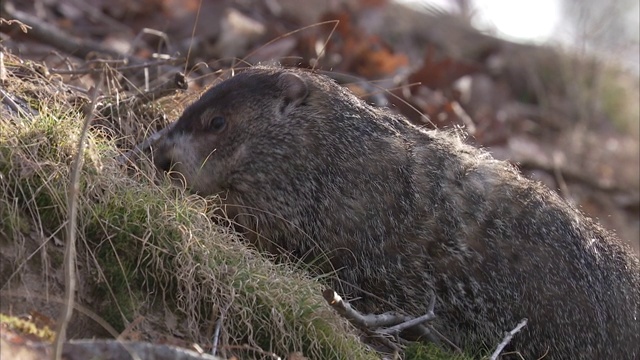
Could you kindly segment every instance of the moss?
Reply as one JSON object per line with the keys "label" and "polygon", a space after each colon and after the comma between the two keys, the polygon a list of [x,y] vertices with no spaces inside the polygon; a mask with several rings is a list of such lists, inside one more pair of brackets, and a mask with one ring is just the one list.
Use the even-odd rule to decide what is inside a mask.
{"label": "moss", "polygon": [[52,343],[55,338],[55,332],[48,327],[47,325],[37,324],[33,321],[18,318],[14,316],[10,316],[0,313],[0,325],[23,335],[28,335],[35,336],[38,340]]}
{"label": "moss", "polygon": [[[219,318],[224,320],[220,338],[220,346],[236,347],[245,345],[281,356],[298,351],[310,358],[374,359],[379,356],[360,342],[353,329],[323,301],[319,284],[303,272],[285,264],[276,264],[244,244],[237,234],[215,222],[216,199],[202,199],[153,180],[154,174],[138,169],[124,168],[113,159],[122,152],[116,141],[89,132],[79,186],[77,226],[77,257],[80,301],[117,330],[123,330],[135,318],[145,318],[144,335],[147,339],[176,330],[187,340],[205,345],[210,343],[211,335],[208,330]],[[24,222],[41,225],[44,232],[64,240],[64,227],[68,223],[67,198],[69,171],[76,149],[83,117],[79,108],[65,99],[55,83],[46,84],[41,76],[33,76],[44,85],[19,93],[40,110],[40,115],[19,124],[11,119],[0,121],[0,167],[3,187],[12,190],[0,192],[0,212],[14,217],[3,225],[12,227],[5,234],[14,234],[25,229]],[[38,249],[57,265],[62,263],[59,247],[45,246]],[[20,92],[21,80],[10,73],[12,87],[7,91]],[[175,329],[167,329],[166,313],[176,315]]]}

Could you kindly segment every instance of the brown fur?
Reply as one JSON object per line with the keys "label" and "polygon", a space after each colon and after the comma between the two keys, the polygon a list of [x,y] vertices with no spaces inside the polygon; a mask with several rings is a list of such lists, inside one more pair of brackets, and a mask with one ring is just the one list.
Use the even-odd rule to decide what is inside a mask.
{"label": "brown fur", "polygon": [[154,154],[157,167],[178,173],[192,191],[205,195],[219,194],[228,208],[228,215],[244,228],[255,231],[254,242],[271,251],[282,249],[307,260],[329,257],[324,271],[336,270],[338,289],[357,299],[352,304],[361,311],[372,312],[399,309],[413,315],[424,314],[432,288],[437,295],[435,327],[453,342],[469,348],[492,347],[524,317],[530,323],[511,341],[511,348],[531,360],[547,354],[547,359],[636,359],[640,357],[640,261],[611,234],[540,184],[523,178],[513,167],[463,143],[451,133],[419,129],[402,117],[368,105],[326,77],[299,70],[255,66],[214,87],[187,109],[166,137],[160,141]]}

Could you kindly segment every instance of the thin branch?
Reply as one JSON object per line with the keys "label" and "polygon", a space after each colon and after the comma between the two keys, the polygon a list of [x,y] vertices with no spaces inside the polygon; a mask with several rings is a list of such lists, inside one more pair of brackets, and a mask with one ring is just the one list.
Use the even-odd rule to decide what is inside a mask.
{"label": "thin branch", "polygon": [[[410,329],[417,336],[422,337],[436,344],[440,344],[439,338],[435,336],[431,330],[423,324],[426,322],[432,320],[436,317],[434,312],[436,297],[434,293],[431,298],[428,307],[428,313],[417,318],[405,315],[389,312],[382,314],[362,314],[353,308],[348,302],[344,300],[332,289],[324,289],[323,296],[328,303],[342,316],[354,325],[377,339],[381,340],[387,346],[397,351],[397,346],[389,341],[388,336],[396,336],[402,331]],[[391,327],[378,329],[385,326]]]}
{"label": "thin branch", "polygon": [[233,302],[233,298],[235,297],[235,293],[236,292],[232,291],[231,298],[225,308],[221,310],[220,315],[217,322],[212,343],[211,354],[215,357],[218,351],[218,346],[220,334],[223,323],[225,319],[224,319],[230,308]]}
{"label": "thin branch", "polygon": [[515,334],[519,332],[526,325],[528,321],[525,317],[521,321],[514,329],[507,333],[506,334],[502,342],[498,345],[496,349],[493,353],[490,358],[490,360],[497,360],[499,355],[503,350],[509,343]]}
{"label": "thin branch", "polygon": [[383,329],[378,330],[378,332],[390,334],[397,334],[404,330],[415,327],[422,324],[422,323],[430,321],[436,318],[434,311],[436,298],[435,294],[433,294],[430,300],[429,306],[426,314],[416,318],[411,319],[396,325]]}
{"label": "thin branch", "polygon": [[85,116],[85,119],[78,143],[77,153],[71,168],[67,200],[68,218],[66,226],[66,237],[67,242],[64,257],[65,291],[64,297],[65,301],[65,305],[58,320],[58,324],[52,357],[55,360],[61,359],[67,328],[73,312],[74,307],[76,284],[76,234],[77,212],[77,201],[79,190],[79,185],[80,175],[82,167],[85,144],[88,134],[89,126],[93,119],[96,104],[100,86],[102,82],[101,76],[96,87],[92,89],[91,102]]}
{"label": "thin branch", "polygon": [[31,109],[28,104],[23,101],[19,99],[15,99],[8,93],[4,89],[0,88],[0,96],[2,99],[2,104],[6,105],[9,109],[13,111],[19,115],[19,117],[11,118],[17,122],[21,122],[22,118],[32,120],[34,116],[38,114],[35,110]]}
{"label": "thin branch", "polygon": [[457,117],[461,119],[466,128],[466,132],[473,136],[475,136],[477,132],[476,126],[472,118],[467,113],[461,105],[456,101],[450,101],[451,108]]}
{"label": "thin branch", "polygon": [[366,329],[370,329],[383,326],[392,326],[413,319],[410,317],[390,312],[382,314],[371,314],[365,315],[357,311],[353,307],[332,289],[325,289],[323,292],[323,296],[328,303],[342,316],[358,327]]}

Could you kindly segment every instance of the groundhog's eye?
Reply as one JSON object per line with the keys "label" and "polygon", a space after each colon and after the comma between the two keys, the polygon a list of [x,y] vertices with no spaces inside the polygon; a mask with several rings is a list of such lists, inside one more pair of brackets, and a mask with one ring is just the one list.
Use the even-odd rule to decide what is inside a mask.
{"label": "groundhog's eye", "polygon": [[208,130],[215,132],[219,132],[223,130],[224,129],[226,125],[226,121],[224,117],[220,116],[215,116],[209,120],[208,123]]}

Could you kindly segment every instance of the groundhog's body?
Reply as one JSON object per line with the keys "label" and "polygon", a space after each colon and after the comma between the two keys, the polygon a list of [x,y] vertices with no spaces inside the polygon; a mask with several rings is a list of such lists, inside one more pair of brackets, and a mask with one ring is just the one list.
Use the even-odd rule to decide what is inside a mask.
{"label": "groundhog's body", "polygon": [[638,258],[606,231],[539,184],[521,177],[511,166],[463,143],[449,133],[419,129],[402,118],[369,106],[327,78],[298,70],[259,67],[244,71],[208,91],[186,111],[154,153],[156,164],[163,169],[171,168],[182,175],[188,187],[202,194],[220,194],[229,216],[248,230],[256,244],[271,251],[283,250],[305,259],[329,258],[330,263],[313,262],[326,272],[337,268],[336,290],[353,298],[352,305],[364,313],[400,309],[412,315],[424,315],[432,288],[437,295],[435,327],[457,345],[474,349],[494,347],[524,317],[530,322],[512,341],[510,347],[532,360],[547,354],[547,359],[640,359],[640,266]]}

